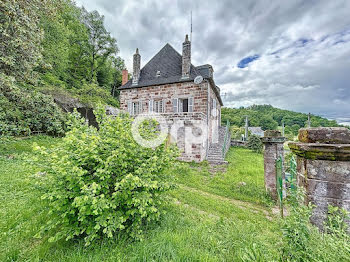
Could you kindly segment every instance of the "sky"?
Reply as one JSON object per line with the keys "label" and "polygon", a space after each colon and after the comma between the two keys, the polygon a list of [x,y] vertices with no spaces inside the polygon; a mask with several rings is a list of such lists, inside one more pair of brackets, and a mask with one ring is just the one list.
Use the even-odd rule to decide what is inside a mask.
{"label": "sky", "polygon": [[332,119],[336,119],[339,123],[350,124],[350,0],[290,0],[286,1],[226,0],[209,1],[205,0],[196,1],[182,0],[143,0],[76,0],[77,6],[83,6],[89,11],[96,10],[105,17],[105,26],[117,40],[120,56],[125,60],[128,70],[132,72],[132,56],[138,46],[141,56],[141,68],[168,42],[181,54],[185,34],[190,34],[192,9],[192,64],[196,66],[210,63],[214,69],[214,80],[220,88],[224,105],[228,107],[237,107],[258,104],[270,104],[276,107],[305,113],[309,112]]}

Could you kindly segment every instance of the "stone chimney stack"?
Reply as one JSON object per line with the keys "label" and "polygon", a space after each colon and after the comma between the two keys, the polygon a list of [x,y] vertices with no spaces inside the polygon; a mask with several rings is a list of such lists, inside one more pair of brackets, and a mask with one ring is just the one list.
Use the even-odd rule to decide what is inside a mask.
{"label": "stone chimney stack", "polygon": [[141,56],[140,56],[138,48],[137,47],[136,52],[133,56],[133,74],[132,85],[138,85],[139,80],[140,76],[140,68]]}
{"label": "stone chimney stack", "polygon": [[127,69],[123,69],[122,72],[122,85],[125,85],[127,83],[128,79],[128,70]]}
{"label": "stone chimney stack", "polygon": [[191,59],[191,43],[188,39],[188,35],[186,35],[185,40],[184,44],[183,42],[182,60],[182,78],[185,79],[190,77]]}

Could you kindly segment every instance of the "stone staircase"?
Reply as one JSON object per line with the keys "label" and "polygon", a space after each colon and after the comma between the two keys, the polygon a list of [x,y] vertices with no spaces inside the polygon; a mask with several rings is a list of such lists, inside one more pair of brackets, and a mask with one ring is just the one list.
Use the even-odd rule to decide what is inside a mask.
{"label": "stone staircase", "polygon": [[218,143],[213,143],[209,145],[209,149],[207,158],[208,162],[212,165],[218,165],[225,164],[228,162],[224,160],[226,153],[230,145],[230,132],[227,138],[224,152],[223,153],[223,148],[225,141],[226,127],[224,126],[220,126],[219,129],[219,134]]}

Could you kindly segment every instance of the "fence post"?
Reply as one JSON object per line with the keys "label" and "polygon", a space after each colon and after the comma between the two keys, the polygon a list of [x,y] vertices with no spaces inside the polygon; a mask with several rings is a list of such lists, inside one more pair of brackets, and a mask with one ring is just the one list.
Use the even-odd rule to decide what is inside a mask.
{"label": "fence post", "polygon": [[[264,136],[262,139],[264,146],[264,173],[265,187],[267,192],[269,192],[274,199],[277,200],[276,173],[276,161],[280,156],[284,157],[283,144],[286,138],[282,137],[280,131],[274,130],[268,130],[264,132]],[[284,179],[284,177],[281,178]]]}

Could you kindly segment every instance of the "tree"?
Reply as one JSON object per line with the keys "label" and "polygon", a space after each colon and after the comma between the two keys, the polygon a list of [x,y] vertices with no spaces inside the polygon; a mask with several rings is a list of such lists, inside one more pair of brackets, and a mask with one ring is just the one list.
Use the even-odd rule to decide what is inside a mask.
{"label": "tree", "polygon": [[265,115],[260,117],[260,126],[261,126],[263,130],[273,130],[277,129],[278,124],[275,120],[274,121],[272,117],[268,115]]}
{"label": "tree", "polygon": [[38,10],[45,10],[49,13],[51,5],[49,1],[35,0],[28,1],[24,0],[18,0],[14,1],[8,0],[1,0],[0,5],[0,71],[6,75],[15,77],[17,81],[31,81],[35,80],[35,76],[33,73],[33,69],[40,64],[42,56],[41,53],[41,41],[43,37],[43,34],[39,26],[41,12]]}
{"label": "tree", "polygon": [[104,26],[104,16],[102,16],[96,11],[89,12],[84,8],[82,8],[82,14],[83,22],[87,28],[89,36],[89,53],[90,73],[89,80],[91,83],[96,75],[96,70],[105,63],[108,58],[109,57],[116,54],[118,52],[118,48],[116,44],[116,41],[109,33]]}

